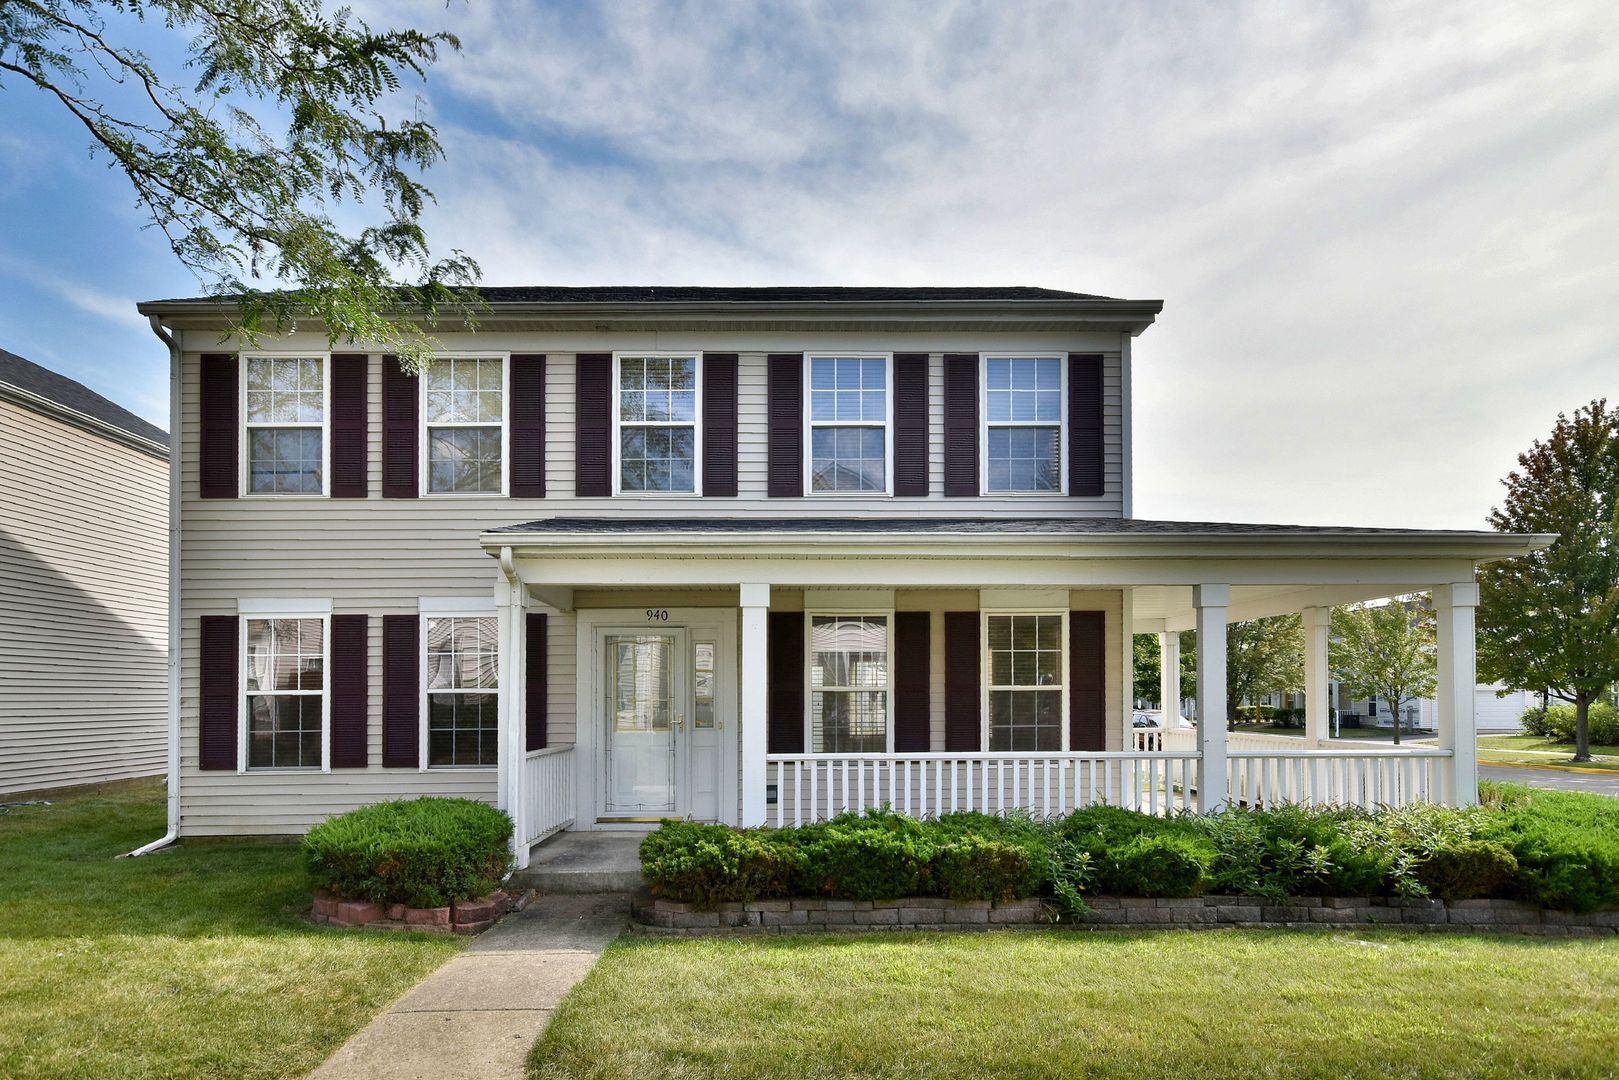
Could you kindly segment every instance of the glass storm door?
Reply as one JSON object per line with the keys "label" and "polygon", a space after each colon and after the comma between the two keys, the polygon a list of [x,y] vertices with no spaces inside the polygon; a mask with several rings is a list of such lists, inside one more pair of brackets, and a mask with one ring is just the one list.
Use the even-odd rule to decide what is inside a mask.
{"label": "glass storm door", "polygon": [[604,817],[644,817],[677,816],[681,815],[682,735],[686,720],[687,683],[685,639],[683,630],[674,629],[651,632],[604,632],[603,645],[607,729],[606,748],[606,791]]}

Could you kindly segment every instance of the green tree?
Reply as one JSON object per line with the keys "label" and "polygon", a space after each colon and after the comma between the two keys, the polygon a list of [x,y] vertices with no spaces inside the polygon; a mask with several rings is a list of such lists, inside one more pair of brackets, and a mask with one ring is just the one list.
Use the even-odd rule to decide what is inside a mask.
{"label": "green tree", "polygon": [[1480,573],[1479,668],[1483,677],[1549,693],[1575,705],[1575,761],[1589,760],[1589,709],[1619,677],[1619,415],[1600,399],[1568,416],[1560,414],[1548,439],[1535,441],[1503,483],[1507,491],[1503,504],[1490,512],[1490,526],[1503,532],[1556,533],[1558,538],[1545,550],[1483,567]]}
{"label": "green tree", "polygon": [[[1161,693],[1161,660],[1157,634],[1133,634],[1135,697],[1141,701],[1158,701]],[[1180,655],[1181,685],[1183,694],[1188,695],[1194,690],[1196,673],[1194,634],[1184,630],[1180,635],[1181,650]]]}
{"label": "green tree", "polygon": [[1434,612],[1426,600],[1398,599],[1387,604],[1336,609],[1333,614],[1329,662],[1338,680],[1357,696],[1379,696],[1387,702],[1394,718],[1394,743],[1401,743],[1401,708],[1406,702],[1432,696],[1437,685]]}
{"label": "green tree", "polygon": [[1284,693],[1302,690],[1304,681],[1304,644],[1301,617],[1297,612],[1275,616],[1230,623],[1227,632],[1227,667],[1226,706],[1228,723],[1234,723],[1239,705],[1267,693]]}
{"label": "green tree", "polygon": [[[133,186],[137,205],[166,239],[174,255],[214,294],[238,298],[238,331],[251,344],[265,331],[286,331],[301,316],[320,320],[333,343],[366,341],[399,355],[405,368],[416,371],[432,350],[431,328],[445,309],[475,315],[478,265],[461,251],[435,260],[419,217],[432,195],[416,176],[443,156],[435,128],[417,115],[389,115],[404,77],[422,78],[442,48],[460,48],[454,35],[405,29],[375,31],[342,8],[328,15],[315,0],[0,0],[0,90],[30,84],[57,103]],[[186,38],[189,72],[167,72],[128,41],[143,23]],[[379,221],[345,231],[333,219],[370,196],[380,205]]]}

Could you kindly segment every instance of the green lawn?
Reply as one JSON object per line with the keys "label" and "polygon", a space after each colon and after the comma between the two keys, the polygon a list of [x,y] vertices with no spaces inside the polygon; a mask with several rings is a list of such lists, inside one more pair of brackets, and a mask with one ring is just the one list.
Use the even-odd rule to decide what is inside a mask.
{"label": "green lawn", "polygon": [[186,845],[133,860],[112,857],[162,835],[165,820],[161,785],[146,782],[117,791],[67,797],[48,807],[18,808],[0,819],[0,1078],[275,1078],[302,1076],[408,987],[460,949],[462,942],[445,936],[329,931],[301,921],[310,896],[297,846],[285,843],[239,842]]}
{"label": "green lawn", "polygon": [[[1541,736],[1522,734],[1479,737],[1478,742],[1480,760],[1487,763],[1559,766],[1572,765],[1573,744],[1554,741]],[[1593,745],[1589,748],[1593,756],[1593,761],[1577,763],[1577,767],[1619,771],[1619,746]]]}
{"label": "green lawn", "polygon": [[1448,936],[1366,931],[1336,933],[1207,931],[1130,934],[1052,931],[744,939],[619,939],[589,977],[568,996],[531,1056],[529,1078],[559,1078],[1087,1076],[1156,1077],[1612,1077],[1619,1002],[1619,940]]}

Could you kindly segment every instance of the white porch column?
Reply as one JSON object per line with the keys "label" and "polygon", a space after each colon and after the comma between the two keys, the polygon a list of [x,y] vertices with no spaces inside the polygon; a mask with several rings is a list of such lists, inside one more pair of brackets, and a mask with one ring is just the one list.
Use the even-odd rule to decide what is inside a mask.
{"label": "white porch column", "polygon": [[1161,669],[1160,694],[1161,722],[1165,731],[1172,730],[1179,726],[1181,702],[1180,637],[1179,632],[1170,631],[1158,633]]}
{"label": "white porch column", "polygon": [[1329,658],[1331,607],[1308,607],[1303,610],[1302,621],[1305,638],[1305,728],[1306,742],[1315,747],[1326,746],[1330,737]]}
{"label": "white porch column", "polygon": [[1197,678],[1197,740],[1201,758],[1197,797],[1198,810],[1205,813],[1221,809],[1228,800],[1228,781],[1226,692],[1227,676],[1227,611],[1230,601],[1230,586],[1226,584],[1204,584],[1192,588],[1196,620]]}
{"label": "white porch column", "polygon": [[1476,582],[1465,582],[1436,587],[1433,591],[1437,630],[1437,672],[1436,715],[1439,747],[1452,751],[1452,757],[1441,769],[1441,796],[1448,805],[1469,806],[1478,802],[1478,774],[1475,715],[1476,677],[1475,611],[1480,594]]}
{"label": "white porch column", "polygon": [[741,825],[751,827],[764,825],[766,818],[766,759],[768,743],[768,616],[770,585],[758,583],[743,583],[740,587],[741,626],[740,686],[739,705],[741,757]]}
{"label": "white porch column", "polygon": [[497,719],[499,734],[499,761],[497,769],[497,806],[506,811],[513,824],[513,855],[518,868],[527,867],[529,858],[528,825],[525,819],[524,775],[526,755],[525,727],[522,708],[524,668],[524,589],[520,582],[513,577],[501,580],[495,589],[497,624],[500,692],[497,698]]}

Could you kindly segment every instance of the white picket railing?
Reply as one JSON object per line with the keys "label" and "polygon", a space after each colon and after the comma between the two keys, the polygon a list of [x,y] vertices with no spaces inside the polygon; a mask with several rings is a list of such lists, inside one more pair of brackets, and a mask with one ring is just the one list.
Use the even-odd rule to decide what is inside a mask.
{"label": "white picket railing", "polygon": [[1166,813],[1194,807],[1198,770],[1196,753],[1132,752],[1020,753],[932,753],[897,755],[771,755],[766,758],[767,822],[773,826],[798,825],[845,812],[885,806],[918,819],[967,809],[997,814],[1016,809],[1045,818],[1103,802],[1153,813]]}
{"label": "white picket railing", "polygon": [[1263,809],[1286,803],[1317,805],[1349,805],[1367,808],[1383,806],[1402,807],[1416,803],[1441,801],[1441,769],[1453,752],[1428,748],[1392,750],[1234,750],[1228,755],[1229,797],[1234,803]]}
{"label": "white picket railing", "polygon": [[527,843],[531,845],[573,823],[575,815],[574,776],[574,746],[568,745],[527,752],[524,764],[523,786],[524,828],[528,835]]}

